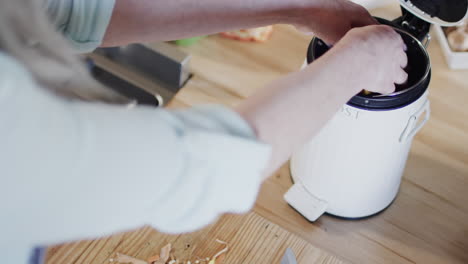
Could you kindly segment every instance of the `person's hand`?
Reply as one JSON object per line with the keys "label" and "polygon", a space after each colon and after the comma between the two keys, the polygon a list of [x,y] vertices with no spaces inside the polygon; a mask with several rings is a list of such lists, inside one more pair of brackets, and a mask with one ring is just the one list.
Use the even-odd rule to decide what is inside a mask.
{"label": "person's hand", "polygon": [[298,10],[293,23],[299,30],[306,32],[314,33],[317,36],[329,44],[333,44],[337,42],[352,28],[366,26],[378,23],[369,13],[364,7],[347,0],[303,0],[304,4]]}
{"label": "person's hand", "polygon": [[395,30],[388,26],[380,25],[373,25],[371,26],[362,27],[352,29],[328,52],[322,57],[328,57],[326,64],[331,62],[336,78],[344,79],[344,86],[350,86],[354,93],[357,93],[364,89],[373,92],[385,94],[394,92],[395,88],[395,84],[402,84],[407,80],[408,74],[402,69],[406,67],[408,60],[405,51],[406,47],[400,35]]}

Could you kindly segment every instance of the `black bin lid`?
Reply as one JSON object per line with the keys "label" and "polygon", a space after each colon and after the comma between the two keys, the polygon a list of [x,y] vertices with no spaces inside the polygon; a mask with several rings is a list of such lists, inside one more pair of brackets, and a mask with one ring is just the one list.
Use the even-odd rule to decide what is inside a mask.
{"label": "black bin lid", "polygon": [[399,0],[402,7],[421,19],[426,21],[432,24],[449,27],[450,26],[454,26],[459,24],[468,17],[468,0]]}

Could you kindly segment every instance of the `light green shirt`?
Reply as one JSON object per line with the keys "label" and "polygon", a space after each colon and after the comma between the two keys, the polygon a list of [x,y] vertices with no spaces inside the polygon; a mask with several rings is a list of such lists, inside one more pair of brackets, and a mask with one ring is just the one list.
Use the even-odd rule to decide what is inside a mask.
{"label": "light green shirt", "polygon": [[91,51],[98,47],[102,42],[105,33],[111,18],[112,12],[115,4],[115,0],[47,0],[47,11],[57,29],[69,40],[71,44],[77,51],[82,53]]}

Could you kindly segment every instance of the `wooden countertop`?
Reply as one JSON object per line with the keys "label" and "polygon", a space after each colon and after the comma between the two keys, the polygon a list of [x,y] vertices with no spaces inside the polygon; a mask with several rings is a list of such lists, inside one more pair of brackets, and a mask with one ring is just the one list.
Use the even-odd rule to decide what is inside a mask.
{"label": "wooden countertop", "polygon": [[[214,239],[229,241],[231,248],[224,262],[228,264],[278,264],[285,249],[290,246],[297,255],[299,264],[312,263],[468,263],[468,70],[453,71],[448,69],[437,40],[433,40],[429,48],[433,69],[430,96],[432,111],[431,119],[415,138],[404,176],[400,192],[392,206],[381,214],[366,220],[346,221],[323,215],[316,223],[310,223],[288,206],[282,197],[291,184],[288,164],[274,174],[263,186],[254,210],[250,214],[240,216],[228,215],[223,217],[216,223],[196,233],[172,236],[159,233],[149,227],[99,240],[74,242],[49,248],[48,263],[106,263],[118,252],[144,259],[159,252],[160,248],[169,242],[173,243],[177,257],[181,259],[210,256],[221,248]],[[204,103],[219,103],[227,105],[234,105],[267,83],[289,72],[299,69],[304,59],[307,46],[310,38],[299,33],[289,26],[277,26],[271,40],[263,44],[243,43],[212,36],[204,39],[195,45],[184,49],[193,54],[192,66],[195,76],[176,97],[170,107],[176,107]],[[390,18],[398,16],[398,7],[393,6],[371,12],[379,16]]]}

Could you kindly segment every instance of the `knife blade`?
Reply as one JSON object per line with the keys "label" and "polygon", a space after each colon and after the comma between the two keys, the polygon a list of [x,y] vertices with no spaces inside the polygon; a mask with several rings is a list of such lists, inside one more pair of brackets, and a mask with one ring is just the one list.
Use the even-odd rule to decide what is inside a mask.
{"label": "knife blade", "polygon": [[283,257],[281,261],[281,264],[297,264],[297,261],[294,253],[291,248],[287,248]]}

